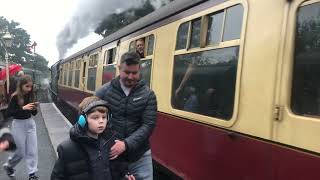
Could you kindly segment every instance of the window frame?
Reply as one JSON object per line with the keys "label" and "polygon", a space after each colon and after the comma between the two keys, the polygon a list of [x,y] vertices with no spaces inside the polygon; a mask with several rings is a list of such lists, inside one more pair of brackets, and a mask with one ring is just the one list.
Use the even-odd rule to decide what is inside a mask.
{"label": "window frame", "polygon": [[[248,12],[248,5],[246,1],[239,0],[235,2],[227,2],[220,5],[216,6],[182,19],[176,27],[175,32],[178,33],[179,27],[183,24],[189,22],[190,24],[193,19],[201,18],[200,43],[200,47],[196,48],[190,48],[191,24],[189,26],[188,36],[186,49],[175,50],[177,41],[177,33],[175,36],[173,50],[174,53],[172,62],[174,62],[175,56],[206,51],[236,46],[239,46],[238,59],[236,78],[235,87],[234,104],[232,117],[228,120],[203,115],[181,110],[174,108],[171,102],[173,96],[172,92],[173,88],[173,78],[171,79],[170,86],[168,94],[170,95],[168,100],[171,113],[191,120],[213,125],[219,125],[225,127],[231,127],[235,122],[237,118],[238,114],[239,98],[239,94],[241,79],[240,75],[242,70],[242,63],[245,38],[247,22]],[[219,44],[210,45],[206,45],[206,40],[208,24],[208,16],[215,13],[223,10],[225,12],[227,8],[237,5],[241,5],[243,9],[243,14],[242,25],[239,39],[223,42],[220,40]],[[173,77],[174,68],[174,63],[172,63],[171,76]],[[222,31],[224,31],[224,26],[225,16],[224,18]],[[221,33],[221,40],[223,36],[223,33]]]}
{"label": "window frame", "polygon": [[286,91],[287,89],[286,97],[283,98],[285,98],[287,103],[283,106],[288,109],[288,114],[289,114],[300,119],[309,120],[313,121],[311,120],[319,121],[320,123],[320,115],[302,115],[295,112],[292,107],[292,93],[294,73],[294,68],[296,58],[295,53],[297,29],[297,24],[298,10],[302,7],[303,7],[317,3],[320,3],[320,0],[299,0],[302,2],[298,2],[293,20],[291,21],[292,25],[288,25],[288,28],[293,28],[292,33],[291,39],[287,42],[292,42],[290,46],[290,53],[289,57],[290,61],[290,69],[288,73],[289,80],[286,85],[287,87]]}

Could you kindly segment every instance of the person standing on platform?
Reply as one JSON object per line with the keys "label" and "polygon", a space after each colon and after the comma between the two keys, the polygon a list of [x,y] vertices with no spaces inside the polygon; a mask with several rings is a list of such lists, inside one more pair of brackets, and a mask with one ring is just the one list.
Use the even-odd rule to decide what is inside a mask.
{"label": "person standing on platform", "polygon": [[17,146],[17,148],[13,156],[9,157],[6,163],[3,165],[4,169],[9,177],[13,177],[16,175],[14,174],[15,170],[14,167],[24,158],[26,158],[27,169],[29,176],[29,180],[39,180],[38,176],[36,176],[38,161],[37,135],[36,134],[36,125],[32,115],[35,116],[37,113],[37,108],[38,102],[35,102],[35,97],[33,91],[33,83],[32,78],[28,75],[23,75],[19,80],[16,90],[12,95],[9,104],[7,111],[8,116],[13,116],[12,128],[11,131]]}
{"label": "person standing on platform", "polygon": [[139,180],[153,180],[153,167],[149,139],[156,125],[157,103],[155,94],[146,84],[143,80],[140,80],[140,56],[134,52],[129,52],[122,55],[119,68],[121,74],[116,78],[102,86],[101,89],[97,90],[95,94],[100,98],[107,101],[109,103],[109,107],[113,113],[113,115],[110,120],[111,129],[115,131],[118,139],[111,149],[110,155],[112,159],[117,157],[126,159],[129,163],[129,171]]}

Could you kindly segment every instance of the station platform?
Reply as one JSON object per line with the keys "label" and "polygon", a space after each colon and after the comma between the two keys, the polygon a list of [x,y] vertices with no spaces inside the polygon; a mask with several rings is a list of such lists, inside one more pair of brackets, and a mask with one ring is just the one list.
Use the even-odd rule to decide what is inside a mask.
{"label": "station platform", "polygon": [[[58,144],[69,137],[69,130],[72,126],[53,103],[40,103],[38,114],[34,118],[37,127],[38,149],[38,171],[37,175],[39,176],[41,180],[50,180],[50,176],[55,162],[57,157],[56,149]],[[28,175],[26,171],[25,159],[17,165],[15,174],[16,174],[15,180],[28,180]],[[11,180],[5,173],[2,166],[6,161],[10,153],[4,152],[0,154],[0,180]],[[11,122],[12,121],[8,121],[5,128],[10,128]]]}

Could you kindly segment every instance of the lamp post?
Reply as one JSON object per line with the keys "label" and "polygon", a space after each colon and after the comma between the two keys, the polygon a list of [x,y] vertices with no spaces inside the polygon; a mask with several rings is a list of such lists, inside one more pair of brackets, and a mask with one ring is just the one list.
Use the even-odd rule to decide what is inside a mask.
{"label": "lamp post", "polygon": [[7,89],[7,94],[9,94],[9,65],[8,60],[9,56],[8,52],[6,48],[10,48],[12,44],[12,41],[13,39],[11,35],[8,31],[8,29],[7,29],[4,36],[2,38],[2,44],[4,45],[3,47],[5,51],[5,57],[6,69],[6,73]]}
{"label": "lamp post", "polygon": [[35,40],[31,46],[32,49],[33,47],[33,80],[36,85],[36,50],[37,42],[36,44]]}

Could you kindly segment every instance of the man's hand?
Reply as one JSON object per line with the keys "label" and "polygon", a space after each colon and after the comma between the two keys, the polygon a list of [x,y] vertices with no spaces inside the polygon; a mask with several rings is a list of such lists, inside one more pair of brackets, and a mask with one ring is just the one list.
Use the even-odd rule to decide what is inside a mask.
{"label": "man's hand", "polygon": [[136,180],[134,176],[132,175],[126,175],[127,180]]}
{"label": "man's hand", "polygon": [[111,147],[111,150],[109,156],[111,160],[115,159],[116,158],[126,150],[125,143],[123,141],[115,140],[115,144]]}

